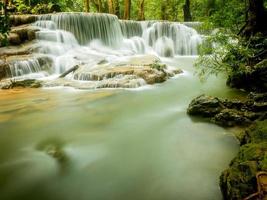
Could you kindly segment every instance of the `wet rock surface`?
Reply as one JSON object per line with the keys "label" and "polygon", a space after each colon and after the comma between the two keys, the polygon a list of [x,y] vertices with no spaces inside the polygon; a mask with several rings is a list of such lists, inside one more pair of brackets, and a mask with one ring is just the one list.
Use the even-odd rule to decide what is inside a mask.
{"label": "wet rock surface", "polygon": [[99,81],[117,78],[125,76],[131,76],[132,78],[136,77],[138,79],[142,79],[148,84],[161,83],[165,81],[170,77],[174,76],[176,74],[182,73],[182,70],[172,70],[168,71],[166,65],[162,64],[156,56],[147,55],[145,56],[141,56],[137,58],[132,58],[127,61],[122,63],[110,64],[106,63],[97,65],[93,68],[86,66],[81,66],[79,70],[74,74],[74,79],[79,80],[95,81]]}
{"label": "wet rock surface", "polygon": [[81,89],[113,88],[137,88],[148,84],[150,85],[163,82],[177,74],[182,73],[182,71],[177,69],[167,69],[167,67],[159,61],[158,57],[149,55],[141,56],[135,57],[123,62],[110,63],[103,61],[101,61],[96,65],[92,67],[86,64],[80,65],[78,69],[71,75],[72,79],[62,79],[62,78],[46,82],[44,85],[47,87],[62,86],[68,86]]}
{"label": "wet rock surface", "polygon": [[37,19],[37,15],[27,15],[23,14],[25,15],[11,15],[10,17],[10,21],[13,26],[17,26],[25,24],[29,24],[35,22]]}
{"label": "wet rock surface", "polygon": [[267,93],[255,94],[251,93],[244,101],[238,100],[233,100],[221,99],[216,97],[212,97],[205,95],[199,96],[192,101],[189,106],[187,110],[187,114],[208,118],[210,121],[222,126],[227,126],[227,127],[247,125],[258,119],[262,120],[266,119],[267,114],[267,103],[265,100],[267,96]]}

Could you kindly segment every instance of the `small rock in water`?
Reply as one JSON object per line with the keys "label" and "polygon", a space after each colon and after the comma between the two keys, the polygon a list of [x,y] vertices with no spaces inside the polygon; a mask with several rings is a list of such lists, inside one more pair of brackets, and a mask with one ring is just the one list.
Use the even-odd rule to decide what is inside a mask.
{"label": "small rock in water", "polygon": [[28,79],[19,81],[14,80],[16,81],[11,80],[11,81],[2,86],[2,89],[7,89],[20,88],[18,87],[23,88],[38,88],[42,87],[42,82],[34,79]]}
{"label": "small rock in water", "polygon": [[60,139],[54,138],[50,139],[49,139],[42,142],[37,145],[37,150],[45,152],[47,154],[58,161],[58,162],[62,164],[66,162],[68,160],[67,156],[64,151],[63,146],[64,148],[64,144]]}

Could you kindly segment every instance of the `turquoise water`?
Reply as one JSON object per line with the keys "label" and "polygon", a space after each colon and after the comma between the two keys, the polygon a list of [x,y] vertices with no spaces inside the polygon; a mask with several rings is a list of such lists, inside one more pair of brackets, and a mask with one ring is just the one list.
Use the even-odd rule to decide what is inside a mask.
{"label": "turquoise water", "polygon": [[171,60],[164,60],[168,64],[182,68],[186,72],[162,84],[135,90],[112,89],[89,91],[91,90],[76,90],[69,88],[31,89],[20,89],[5,91],[0,91],[0,200],[20,199],[31,200],[86,200],[90,199],[139,200],[145,199],[162,200],[170,200],[174,199],[185,200],[199,199],[210,200],[222,199],[219,187],[219,175],[238,151],[238,143],[229,131],[215,125],[201,121],[196,118],[190,118],[186,113],[186,109],[192,98],[203,93],[225,97],[235,97],[236,92],[226,87],[223,79],[212,78],[206,83],[201,83],[193,74],[192,64],[194,59],[190,57],[179,57]]}

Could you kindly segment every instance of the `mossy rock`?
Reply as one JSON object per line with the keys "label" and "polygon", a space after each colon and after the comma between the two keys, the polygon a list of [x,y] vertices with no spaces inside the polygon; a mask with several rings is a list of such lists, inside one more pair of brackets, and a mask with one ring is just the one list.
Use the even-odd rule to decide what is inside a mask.
{"label": "mossy rock", "polygon": [[156,61],[149,66],[153,69],[155,69],[160,71],[164,71],[167,67],[165,64],[158,62],[160,61]]}
{"label": "mossy rock", "polygon": [[263,120],[265,121],[257,121],[251,126],[246,130],[241,133],[240,141],[241,145],[249,143],[256,143],[267,142],[267,120]]}
{"label": "mossy rock", "polygon": [[26,79],[28,80],[16,81],[12,81],[8,84],[3,87],[2,89],[6,89],[21,88],[38,88],[42,87],[42,82],[34,79]]}
{"label": "mossy rock", "polygon": [[246,161],[248,162],[239,163],[233,167],[230,168],[224,171],[220,177],[220,185],[224,198],[224,199],[231,200],[240,200],[255,192],[257,190],[256,185],[256,176],[255,178],[257,171],[257,163],[254,161]]}
{"label": "mossy rock", "polygon": [[256,192],[257,192],[256,174],[260,171],[267,171],[267,120],[263,121],[258,121],[245,131],[243,133],[240,138],[241,144],[240,150],[237,156],[232,160],[229,168],[223,172],[220,178],[220,185],[224,198],[224,199],[235,200],[243,199],[248,196]]}
{"label": "mossy rock", "polygon": [[49,138],[39,143],[36,147],[36,149],[45,153],[53,158],[60,164],[65,164],[68,160],[68,158],[64,150],[64,146],[65,144],[61,139],[57,138]]}
{"label": "mossy rock", "polygon": [[242,145],[239,152],[237,157],[236,158],[233,162],[240,162],[251,161],[255,161],[259,162],[262,161],[267,154],[267,142],[262,142],[260,143],[251,143],[244,145]]}

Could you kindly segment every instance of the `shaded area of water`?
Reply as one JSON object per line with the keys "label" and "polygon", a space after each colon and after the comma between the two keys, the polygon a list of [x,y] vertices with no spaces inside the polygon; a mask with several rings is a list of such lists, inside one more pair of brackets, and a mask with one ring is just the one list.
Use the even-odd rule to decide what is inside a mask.
{"label": "shaded area of water", "polygon": [[177,65],[183,68],[186,72],[176,78],[144,90],[111,90],[81,91],[66,88],[0,91],[0,200],[23,199],[53,200],[94,199],[154,199],[165,200],[177,199],[181,200],[194,199],[213,200],[222,199],[218,185],[220,172],[225,168],[236,153],[238,148],[237,142],[229,131],[214,125],[189,118],[186,113],[187,106],[192,98],[199,94],[204,93],[226,97],[232,97],[238,94],[226,87],[223,80],[214,78],[205,84],[201,84],[192,74],[192,57],[182,57],[164,61],[170,65]]}

